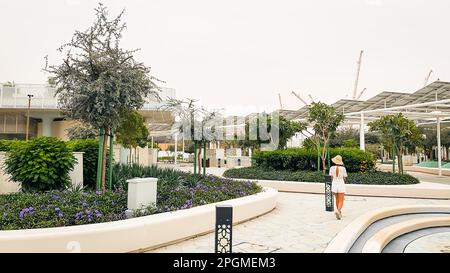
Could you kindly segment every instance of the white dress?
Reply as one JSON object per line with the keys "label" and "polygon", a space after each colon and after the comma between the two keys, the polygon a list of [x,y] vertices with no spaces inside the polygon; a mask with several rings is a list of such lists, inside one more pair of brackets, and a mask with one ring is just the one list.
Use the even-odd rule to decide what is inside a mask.
{"label": "white dress", "polygon": [[[344,178],[348,176],[347,175],[346,168],[342,166],[332,166],[329,171],[329,175],[332,176],[332,192],[335,193],[344,193],[346,192]],[[336,174],[337,168],[339,168],[339,174],[337,177]]]}

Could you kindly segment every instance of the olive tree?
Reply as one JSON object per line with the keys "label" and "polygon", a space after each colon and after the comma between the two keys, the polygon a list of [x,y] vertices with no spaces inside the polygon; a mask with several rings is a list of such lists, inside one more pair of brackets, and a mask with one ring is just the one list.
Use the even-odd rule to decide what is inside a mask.
{"label": "olive tree", "polygon": [[103,150],[101,161],[101,189],[105,190],[106,143],[111,130],[117,129],[122,114],[131,110],[136,110],[142,107],[147,97],[154,96],[159,98],[158,93],[159,89],[155,83],[155,78],[150,75],[150,68],[135,59],[134,54],[137,50],[128,50],[122,49],[120,43],[126,24],[122,22],[123,11],[115,18],[109,20],[107,8],[101,4],[95,9],[96,19],[92,26],[83,31],[75,31],[71,40],[57,50],[65,55],[61,64],[46,66],[45,70],[50,73],[49,82],[56,86],[60,106],[67,117],[89,124],[96,128],[102,129],[104,133]]}
{"label": "olive tree", "polygon": [[[425,126],[419,128],[424,137],[424,140],[423,145],[424,151],[430,159],[433,159],[434,153],[433,151],[436,149],[437,143],[437,131],[435,126],[431,127],[429,126]],[[441,145],[445,147],[450,147],[450,127],[447,128],[443,127],[445,128],[441,128]]]}
{"label": "olive tree", "polygon": [[[173,125],[172,129],[176,134],[181,133],[185,139],[194,141],[194,174],[197,172],[196,167],[198,162],[198,172],[200,175],[201,169],[201,160],[202,144],[204,145],[203,150],[205,153],[206,142],[220,138],[220,132],[218,133],[216,121],[222,121],[217,117],[219,116],[218,112],[207,110],[206,108],[197,105],[195,99],[177,100],[179,99],[170,98],[162,108],[170,109],[175,116],[176,121]],[[205,162],[203,171],[205,174],[205,168],[206,164]],[[200,148],[197,150],[197,145]]]}
{"label": "olive tree", "polygon": [[403,173],[403,157],[402,157],[406,147],[417,147],[423,145],[423,135],[412,120],[407,119],[402,113],[394,115],[388,115],[369,123],[370,131],[378,132],[381,134],[381,138],[384,145],[393,148],[398,157],[398,165],[399,173]]}
{"label": "olive tree", "polygon": [[[338,127],[344,120],[344,115],[333,107],[324,103],[320,102],[313,102],[309,107],[308,112],[307,123],[302,123],[299,127],[302,131],[305,136],[309,137],[310,141],[316,145],[318,152],[322,162],[322,170],[325,175],[326,169],[327,147],[331,137]],[[308,126],[312,126],[313,132],[308,131]]]}
{"label": "olive tree", "polygon": [[[299,122],[293,121],[288,119],[282,115],[278,113],[274,113],[270,115],[263,113],[257,117],[253,119],[247,119],[245,125],[245,139],[236,141],[240,146],[256,149],[260,149],[262,143],[268,143],[273,141],[271,134],[267,134],[268,139],[264,139],[263,134],[277,130],[278,132],[277,136],[278,140],[278,144],[277,149],[285,149],[287,146],[288,140],[296,134],[304,129],[303,125]],[[261,127],[262,124],[266,124],[266,132],[259,132],[264,126]],[[252,140],[251,135],[256,136],[256,139]],[[277,119],[277,122],[272,122],[273,119]]]}
{"label": "olive tree", "polygon": [[98,130],[95,130],[91,125],[87,124],[79,124],[71,127],[65,130],[67,134],[67,136],[70,140],[81,139],[92,139],[96,138],[98,134]]}
{"label": "olive tree", "polygon": [[[149,131],[144,118],[138,111],[129,111],[122,116],[120,124],[116,131],[116,141],[126,148],[129,148],[130,152],[130,157],[128,161],[138,163],[137,154],[136,150],[138,146],[142,148],[146,147],[148,145]],[[135,153],[134,159],[132,159],[132,149],[134,149]]]}

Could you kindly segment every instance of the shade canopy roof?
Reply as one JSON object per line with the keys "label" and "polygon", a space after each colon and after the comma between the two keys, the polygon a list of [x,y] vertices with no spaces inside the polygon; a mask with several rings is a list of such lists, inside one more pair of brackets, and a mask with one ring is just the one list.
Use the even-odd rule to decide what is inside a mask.
{"label": "shade canopy roof", "polygon": [[[419,123],[427,123],[436,121],[436,117],[440,117],[444,121],[450,121],[450,82],[436,81],[412,93],[394,92],[384,91],[366,100],[357,100],[341,99],[331,105],[337,109],[343,112],[346,118],[345,124],[360,123],[361,119],[361,114],[363,114],[365,123],[385,115],[402,112],[407,117],[414,120]],[[151,122],[151,127],[150,134],[153,136],[164,136],[171,135],[175,132],[172,127],[173,117],[169,118],[165,117],[165,119]],[[278,110],[279,113],[290,120],[306,120],[308,113],[309,106],[308,105],[296,110]],[[249,118],[257,114],[253,113],[246,116],[245,118]]]}
{"label": "shade canopy roof", "polygon": [[[384,91],[367,100],[354,100],[342,99],[332,104],[336,109],[343,112],[346,117],[346,123],[359,122],[362,114],[367,121],[375,119],[384,115],[402,112],[405,116],[418,122],[428,122],[439,117],[444,120],[450,118],[450,82],[436,81],[412,93],[392,92]],[[306,120],[309,106],[305,106],[297,110],[279,110],[280,113],[290,120]]]}

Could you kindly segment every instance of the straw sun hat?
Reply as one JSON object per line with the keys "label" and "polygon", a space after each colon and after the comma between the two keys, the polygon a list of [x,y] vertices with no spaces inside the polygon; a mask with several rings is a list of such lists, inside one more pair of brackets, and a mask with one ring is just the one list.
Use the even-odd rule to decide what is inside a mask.
{"label": "straw sun hat", "polygon": [[339,155],[335,156],[335,157],[331,159],[333,163],[337,164],[338,165],[343,165],[342,157]]}

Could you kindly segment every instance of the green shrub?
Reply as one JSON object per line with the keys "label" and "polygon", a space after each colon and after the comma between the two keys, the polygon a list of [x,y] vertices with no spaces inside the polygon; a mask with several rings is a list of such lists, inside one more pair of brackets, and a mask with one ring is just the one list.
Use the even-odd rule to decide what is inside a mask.
{"label": "green shrub", "polygon": [[158,188],[170,186],[175,187],[182,184],[182,179],[186,174],[183,172],[169,168],[159,168],[155,165],[148,166],[144,166],[137,164],[115,164],[113,168],[113,188],[118,189],[127,189],[127,185],[126,180],[131,178],[135,178],[154,177],[159,178]]}
{"label": "green shrub", "polygon": [[66,187],[70,184],[69,171],[73,169],[75,161],[74,157],[64,142],[55,138],[47,137],[39,137],[21,144],[12,146],[5,161],[5,171],[10,174],[13,181],[22,183],[22,191],[43,191],[57,189],[62,189]]}
{"label": "green shrub", "polygon": [[[95,139],[78,139],[76,140],[72,140],[67,142],[68,148],[74,152],[84,152],[83,157],[83,185],[91,189],[95,189],[96,187],[97,168],[98,162],[98,157],[99,141]],[[108,174],[108,170],[106,173]],[[108,163],[107,166],[108,169]]]}
{"label": "green shrub", "polygon": [[160,161],[172,161],[174,160],[174,156],[161,156],[157,158],[159,162]]}
{"label": "green shrub", "polygon": [[10,148],[9,148],[11,141],[9,140],[0,140],[0,151],[5,152],[9,151]]}
{"label": "green shrub", "polygon": [[[258,167],[249,167],[245,168],[227,169],[222,176],[232,178],[255,179],[270,180],[289,181],[312,182],[324,182],[324,177],[321,172],[307,171],[276,170],[271,170]],[[407,174],[396,174],[385,172],[371,171],[373,172],[361,173],[348,173],[348,178],[346,183],[351,184],[365,184],[388,185],[394,185],[415,184],[419,183],[419,180],[412,176]]]}
{"label": "green shrub", "polygon": [[17,140],[0,140],[0,151],[4,152],[8,152],[10,150],[14,147],[22,144],[26,142],[25,141]]}
{"label": "green shrub", "polygon": [[348,183],[355,184],[364,184],[387,185],[398,185],[415,184],[420,183],[418,179],[410,175],[406,174],[401,174],[395,173],[395,174],[388,172],[382,172],[376,171],[378,172],[356,173],[348,173]]}
{"label": "green shrub", "polygon": [[265,168],[280,170],[290,169],[291,170],[299,169],[304,170],[316,170],[317,162],[317,153],[312,150],[306,149],[301,149],[289,148],[291,149],[258,152],[253,155],[253,159],[256,165]]}
{"label": "green shrub", "polygon": [[324,176],[321,172],[313,171],[293,171],[273,170],[269,170],[257,167],[248,167],[244,168],[239,168],[229,169],[224,172],[223,176],[231,178],[254,179],[270,180],[289,181],[319,182],[324,182]]}
{"label": "green shrub", "polygon": [[348,172],[369,172],[374,170],[376,161],[372,153],[368,152],[364,152],[357,148],[334,148],[329,150],[332,158],[338,154],[342,156],[344,162],[344,166],[345,166]]}
{"label": "green shrub", "polygon": [[[317,170],[317,150],[301,148],[289,148],[291,149],[258,152],[254,154],[253,159],[256,165],[263,168],[267,168],[277,170],[309,170],[313,171]],[[339,154],[342,155],[345,166],[349,172],[365,172],[372,171],[375,166],[375,160],[372,154],[367,152],[362,151],[356,148],[332,148],[330,151],[331,158]]]}
{"label": "green shrub", "polygon": [[343,141],[343,146],[349,148],[353,148],[358,146],[358,144],[356,140],[354,139],[348,139]]}

